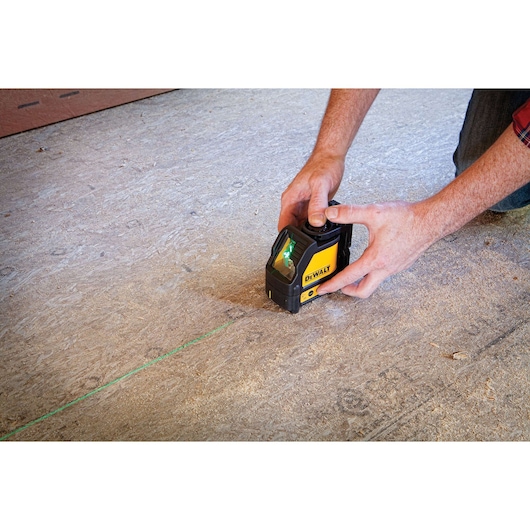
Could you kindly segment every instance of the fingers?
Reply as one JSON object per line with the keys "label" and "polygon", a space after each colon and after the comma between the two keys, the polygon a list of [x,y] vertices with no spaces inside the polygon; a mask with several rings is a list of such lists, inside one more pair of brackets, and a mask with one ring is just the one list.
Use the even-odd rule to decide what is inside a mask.
{"label": "fingers", "polygon": [[281,202],[281,209],[278,224],[278,231],[280,231],[286,226],[290,224],[296,226],[300,226],[307,218],[307,206],[310,198],[304,194],[302,190],[297,189],[297,187],[291,185],[282,195]]}
{"label": "fingers", "polygon": [[318,294],[321,295],[341,290],[343,294],[360,298],[366,298],[370,296],[385,279],[392,274],[387,270],[375,267],[369,251],[366,251],[362,256],[328,281],[320,285],[318,289]]}
{"label": "fingers", "polygon": [[366,275],[358,282],[344,286],[341,290],[343,294],[354,297],[363,298],[368,298],[389,275],[383,271],[375,271]]}
{"label": "fingers", "polygon": [[[307,219],[312,226],[319,227],[324,225],[326,221],[325,211],[328,205],[328,202],[331,197],[330,194],[329,186],[326,182],[322,181],[312,187],[311,191],[311,195],[309,199],[299,197],[299,193],[295,195],[295,191],[288,190],[282,198],[282,204],[278,224],[279,231],[289,224],[299,226]],[[292,197],[295,197],[294,203]]]}
{"label": "fingers", "polygon": [[[317,294],[321,295],[334,292],[340,289],[343,294],[354,297],[363,298],[368,298],[389,275],[386,271],[378,270],[370,272],[365,275],[358,276],[357,273],[353,275],[349,274],[342,276],[346,270],[338,274],[332,279],[319,286]],[[352,276],[355,280],[351,281]]]}
{"label": "fingers", "polygon": [[339,205],[330,207],[325,210],[326,217],[334,222],[342,224],[362,224],[368,228],[368,245],[361,257],[317,289],[319,294],[334,292],[341,289],[344,294],[361,298],[369,297],[383,281],[390,276],[409,268],[416,260],[436,239],[431,230],[423,221],[424,217],[421,211],[414,204],[400,201],[382,203],[361,206],[355,205]]}
{"label": "fingers", "polygon": [[307,220],[314,226],[322,226],[326,223],[325,210],[328,205],[328,201],[334,196],[340,184],[344,170],[344,159],[340,157],[318,154],[313,153],[303,168],[289,185],[282,195],[281,210],[278,225],[280,229],[289,224],[295,224],[299,226]]}
{"label": "fingers", "polygon": [[278,232],[288,225],[292,225],[297,226],[299,225],[298,219],[296,215],[292,213],[292,210],[282,208],[279,218],[278,223]]}
{"label": "fingers", "polygon": [[351,205],[339,205],[326,208],[325,215],[328,219],[336,223],[343,224],[359,224],[368,225],[368,210],[369,206]]}
{"label": "fingers", "polygon": [[[369,296],[386,277],[383,271],[374,270],[373,260],[369,256],[369,252],[365,251],[362,256],[328,281],[320,285],[318,289],[318,294],[327,294],[341,289],[344,294],[363,298]],[[325,209],[325,214],[327,218],[334,222],[342,224],[356,223],[361,224],[368,225],[367,216],[367,208],[363,206],[349,205],[337,205]]]}
{"label": "fingers", "polygon": [[318,287],[318,294],[320,295],[330,293],[346,287],[346,286],[354,284],[360,280],[371,271],[364,269],[362,262],[361,264],[362,256],[361,258],[347,267],[342,271],[329,280],[325,282]]}

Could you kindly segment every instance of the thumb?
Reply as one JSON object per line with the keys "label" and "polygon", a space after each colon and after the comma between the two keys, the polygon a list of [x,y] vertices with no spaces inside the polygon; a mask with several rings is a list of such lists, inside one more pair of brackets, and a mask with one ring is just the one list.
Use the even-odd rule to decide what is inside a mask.
{"label": "thumb", "polygon": [[317,227],[323,226],[326,222],[325,211],[328,205],[329,196],[330,190],[327,181],[320,180],[317,184],[313,186],[311,196],[308,207],[308,220],[311,225]]}

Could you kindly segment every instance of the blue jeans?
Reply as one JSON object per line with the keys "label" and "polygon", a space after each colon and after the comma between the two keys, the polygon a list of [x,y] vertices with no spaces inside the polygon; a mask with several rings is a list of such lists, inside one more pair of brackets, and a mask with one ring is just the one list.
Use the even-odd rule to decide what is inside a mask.
{"label": "blue jeans", "polygon": [[[458,146],[453,156],[457,176],[474,163],[499,137],[512,122],[512,115],[530,96],[530,90],[481,90],[473,90],[461,132]],[[491,211],[504,212],[523,207],[530,204],[530,182],[490,208]]]}

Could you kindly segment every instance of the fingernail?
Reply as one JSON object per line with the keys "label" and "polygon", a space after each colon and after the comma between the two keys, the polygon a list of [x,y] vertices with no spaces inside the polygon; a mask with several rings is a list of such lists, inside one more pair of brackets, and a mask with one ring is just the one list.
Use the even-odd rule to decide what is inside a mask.
{"label": "fingernail", "polygon": [[337,218],[338,214],[338,209],[334,207],[330,207],[326,209],[326,214],[328,219],[333,219]]}
{"label": "fingernail", "polygon": [[321,226],[325,224],[326,220],[325,216],[322,214],[313,214],[309,219],[309,223],[313,226]]}

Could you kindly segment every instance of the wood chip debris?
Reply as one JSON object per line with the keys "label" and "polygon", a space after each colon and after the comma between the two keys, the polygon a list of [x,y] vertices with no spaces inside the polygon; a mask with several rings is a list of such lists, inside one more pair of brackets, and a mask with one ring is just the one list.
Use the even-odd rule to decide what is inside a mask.
{"label": "wood chip debris", "polygon": [[486,381],[485,386],[485,394],[487,399],[491,401],[497,400],[496,399],[496,397],[495,390],[492,384],[492,381],[489,377]]}
{"label": "wood chip debris", "polygon": [[452,353],[446,353],[442,354],[443,357],[454,360],[463,360],[468,358],[468,354],[467,354],[463,351],[456,351]]}

